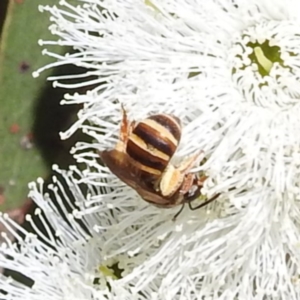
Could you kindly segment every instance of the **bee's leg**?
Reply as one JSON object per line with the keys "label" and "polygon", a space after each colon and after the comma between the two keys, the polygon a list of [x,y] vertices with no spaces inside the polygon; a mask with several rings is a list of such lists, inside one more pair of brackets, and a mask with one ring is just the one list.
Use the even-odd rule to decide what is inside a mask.
{"label": "bee's leg", "polygon": [[123,105],[124,104],[121,104],[122,114],[123,115],[121,123],[119,136],[119,140],[116,146],[116,149],[121,152],[125,152],[126,151],[126,147],[128,140],[129,137],[135,125],[135,121],[129,122],[126,111]]}
{"label": "bee's leg", "polygon": [[[206,176],[200,177],[202,178],[197,178],[194,174],[190,173],[189,173],[185,175],[183,183],[180,190],[180,193],[184,195],[188,193],[192,187],[192,186],[196,186],[197,187],[196,189],[200,193],[196,193],[196,197],[200,196],[201,193],[200,192],[200,190],[203,185],[203,183],[207,178]],[[183,203],[180,209],[175,215],[172,219],[174,222],[176,219],[180,214],[183,211],[185,203],[188,203],[191,210],[195,209],[193,208],[191,208],[191,199],[188,199],[188,200]],[[193,200],[194,200],[194,196],[192,199]],[[209,203],[208,201],[207,205]]]}
{"label": "bee's leg", "polygon": [[183,210],[184,208],[185,203],[184,205],[183,203],[180,209],[174,216],[172,219],[172,221],[176,221],[177,218]]}
{"label": "bee's leg", "polygon": [[204,175],[199,178],[194,174],[192,173],[187,173],[184,178],[183,183],[180,190],[180,193],[184,194],[188,193],[193,186],[194,186],[201,189],[203,186],[204,181],[208,178],[208,177]]}
{"label": "bee's leg", "polygon": [[180,189],[180,193],[182,194],[186,194],[191,188],[194,184],[195,180],[195,175],[191,173],[189,173],[185,175],[183,182]]}
{"label": "bee's leg", "polygon": [[199,205],[194,207],[191,204],[191,202],[188,202],[188,203],[190,210],[196,210],[201,208],[205,206],[210,203],[216,199],[221,195],[219,194],[214,195],[212,198],[211,198],[207,200]]}
{"label": "bee's leg", "polygon": [[[199,193],[195,193],[196,197],[198,197],[202,194],[200,192],[203,185],[203,182],[208,178],[205,176],[200,177],[202,178],[198,178],[193,174],[188,174],[185,176],[185,180],[183,184],[183,188],[181,188],[180,193],[184,194],[188,193],[192,186],[195,185],[197,186],[197,191],[199,191]],[[174,222],[183,210],[185,203],[188,203],[190,209],[192,210],[196,210],[201,208],[205,206],[213,201],[217,198],[218,198],[220,194],[216,194],[211,198],[202,203],[197,206],[193,207],[191,204],[192,200],[196,199],[194,197],[190,197],[188,200],[186,197],[186,202],[183,203],[182,206],[172,219]],[[196,184],[195,182],[196,179]]]}

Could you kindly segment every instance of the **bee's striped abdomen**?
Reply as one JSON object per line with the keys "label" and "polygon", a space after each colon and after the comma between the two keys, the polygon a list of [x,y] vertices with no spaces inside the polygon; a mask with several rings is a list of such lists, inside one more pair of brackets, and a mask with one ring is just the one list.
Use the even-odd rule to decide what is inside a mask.
{"label": "bee's striped abdomen", "polygon": [[181,135],[181,126],[178,118],[168,115],[161,114],[152,116],[142,121],[136,125],[128,139],[126,150],[127,154],[143,169],[143,171],[154,176],[160,176],[167,166],[171,158],[175,152],[179,143]]}
{"label": "bee's striped abdomen", "polygon": [[174,116],[170,115],[162,114],[158,114],[160,115],[154,115],[149,117],[148,119],[156,121],[159,124],[169,131],[177,141],[179,144],[181,137],[181,124],[180,119]]}

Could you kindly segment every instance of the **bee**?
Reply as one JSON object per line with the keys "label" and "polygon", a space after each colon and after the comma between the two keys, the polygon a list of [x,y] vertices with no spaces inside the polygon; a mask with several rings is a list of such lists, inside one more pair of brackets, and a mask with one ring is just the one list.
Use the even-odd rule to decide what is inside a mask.
{"label": "bee", "polygon": [[121,180],[136,191],[144,200],[158,207],[167,208],[183,205],[173,219],[174,221],[183,209],[185,204],[188,204],[191,210],[196,210],[206,205],[216,199],[219,195],[219,193],[197,206],[193,207],[190,203],[201,195],[201,191],[204,181],[208,178],[205,176],[199,177],[189,171],[195,164],[198,158],[203,153],[201,151],[186,159],[178,166],[176,167],[170,162],[180,142],[182,129],[180,119],[170,114],[160,114],[152,115],[145,119],[137,123],[135,121],[129,122],[126,111],[122,105],[123,116],[120,128],[119,140],[114,149],[101,151],[99,154],[103,162],[110,170],[114,174]]}

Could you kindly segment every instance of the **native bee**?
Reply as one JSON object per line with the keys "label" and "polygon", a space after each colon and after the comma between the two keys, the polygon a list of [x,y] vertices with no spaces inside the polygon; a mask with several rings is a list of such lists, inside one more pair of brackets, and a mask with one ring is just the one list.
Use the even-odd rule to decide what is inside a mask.
{"label": "native bee", "polygon": [[179,166],[175,167],[170,162],[179,144],[181,137],[181,123],[179,118],[169,114],[160,114],[152,115],[138,123],[134,121],[129,122],[126,111],[122,105],[123,116],[120,128],[119,140],[114,149],[101,151],[99,154],[103,162],[110,170],[114,174],[121,180],[132,188],[146,201],[158,207],[167,208],[182,205],[182,207],[174,217],[174,219],[179,215],[186,203],[188,204],[191,210],[199,209],[216,199],[220,195],[218,194],[207,200],[194,208],[190,203],[201,195],[201,189],[207,177],[205,176],[199,177],[189,171],[202,153],[201,151],[183,161]]}

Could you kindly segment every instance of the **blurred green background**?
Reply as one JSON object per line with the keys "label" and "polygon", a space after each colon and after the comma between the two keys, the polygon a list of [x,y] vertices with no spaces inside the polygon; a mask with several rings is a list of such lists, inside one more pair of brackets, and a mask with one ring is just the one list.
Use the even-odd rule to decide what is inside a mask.
{"label": "blurred green background", "polygon": [[[51,173],[51,165],[55,163],[64,168],[74,162],[68,152],[78,138],[77,134],[67,141],[63,142],[59,139],[58,132],[67,129],[76,116],[78,107],[66,106],[60,106],[59,102],[65,92],[75,92],[69,90],[53,89],[51,83],[46,81],[47,75],[76,73],[85,71],[74,67],[65,67],[45,72],[37,78],[32,78],[32,72],[51,62],[51,58],[41,55],[42,48],[36,43],[40,39],[47,40],[55,39],[48,30],[49,22],[49,14],[38,12],[38,5],[42,3],[55,5],[59,0],[44,1],[38,0],[0,0],[0,28],[1,32],[0,49],[0,176],[0,210],[4,211],[21,206],[27,198],[29,182],[34,181],[39,177],[48,178]],[[49,50],[59,53],[67,51],[61,47],[53,47]]]}

